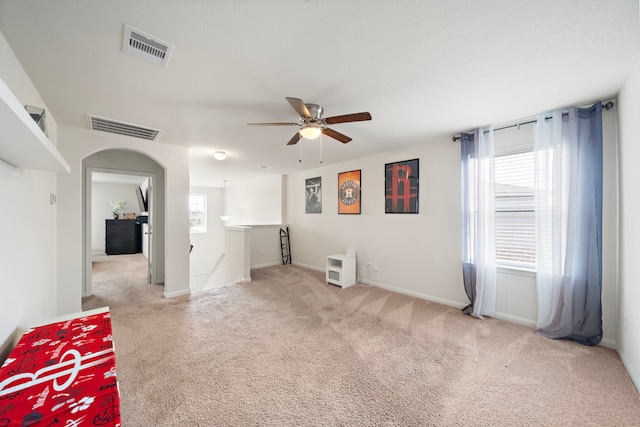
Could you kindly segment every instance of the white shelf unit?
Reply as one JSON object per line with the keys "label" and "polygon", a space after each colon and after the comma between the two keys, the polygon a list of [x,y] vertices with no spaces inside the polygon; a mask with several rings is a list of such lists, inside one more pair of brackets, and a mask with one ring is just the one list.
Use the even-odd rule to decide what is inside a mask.
{"label": "white shelf unit", "polygon": [[2,141],[0,145],[0,159],[6,163],[18,168],[31,169],[55,172],[70,172],[70,166],[24,108],[2,79],[0,79],[0,137]]}
{"label": "white shelf unit", "polygon": [[331,284],[337,285],[344,289],[356,283],[356,257],[348,257],[343,254],[338,254],[334,255],[326,256],[326,281]]}

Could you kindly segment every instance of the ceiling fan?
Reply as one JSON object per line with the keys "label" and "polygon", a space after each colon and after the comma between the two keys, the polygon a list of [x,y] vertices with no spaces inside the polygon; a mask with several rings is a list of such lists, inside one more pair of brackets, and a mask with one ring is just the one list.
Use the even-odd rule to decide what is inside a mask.
{"label": "ceiling fan", "polygon": [[314,139],[322,133],[343,143],[349,142],[353,139],[326,126],[330,125],[349,122],[366,121],[372,119],[370,113],[365,112],[322,118],[324,108],[318,104],[304,103],[301,99],[289,97],[285,98],[299,115],[299,123],[287,122],[265,123],[248,123],[248,125],[255,126],[297,126],[301,128],[286,145],[294,145],[303,137],[310,139]]}

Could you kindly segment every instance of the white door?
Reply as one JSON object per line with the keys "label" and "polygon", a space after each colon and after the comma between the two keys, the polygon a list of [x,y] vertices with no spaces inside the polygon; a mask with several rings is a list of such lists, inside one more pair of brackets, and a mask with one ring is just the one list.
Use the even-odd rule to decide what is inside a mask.
{"label": "white door", "polygon": [[142,236],[148,245],[148,271],[149,283],[154,284],[156,283],[155,279],[155,271],[153,267],[154,257],[155,255],[153,249],[153,221],[155,210],[153,188],[153,182],[151,176],[149,179],[149,186],[147,192],[148,221],[147,234]]}

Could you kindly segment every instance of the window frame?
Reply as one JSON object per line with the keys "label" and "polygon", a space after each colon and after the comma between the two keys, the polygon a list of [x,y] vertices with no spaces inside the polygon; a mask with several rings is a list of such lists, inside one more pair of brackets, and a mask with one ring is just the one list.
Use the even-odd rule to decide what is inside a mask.
{"label": "window frame", "polygon": [[[189,214],[189,232],[193,234],[202,233],[206,233],[208,228],[207,214],[208,208],[207,204],[208,202],[206,194],[198,193],[190,193],[189,196],[188,212]],[[192,206],[194,205],[192,202],[192,197],[200,197],[204,200],[202,204],[203,210],[202,215],[203,225],[194,229],[192,222],[194,218],[194,212],[192,212]],[[198,206],[201,204],[197,204]]]}

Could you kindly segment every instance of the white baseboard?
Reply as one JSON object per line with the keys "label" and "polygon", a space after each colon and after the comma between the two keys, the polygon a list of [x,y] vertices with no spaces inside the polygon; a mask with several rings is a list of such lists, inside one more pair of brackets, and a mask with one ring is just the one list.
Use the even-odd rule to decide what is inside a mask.
{"label": "white baseboard", "polygon": [[274,262],[266,263],[254,265],[253,265],[249,268],[253,269],[257,269],[275,266],[280,265],[282,265],[282,262],[277,262],[278,261]]}
{"label": "white baseboard", "polygon": [[494,316],[495,318],[507,321],[525,326],[534,328],[537,326],[537,322],[538,321],[521,317],[499,312],[496,312]]}
{"label": "white baseboard", "polygon": [[404,289],[385,284],[380,283],[369,280],[360,279],[359,282],[372,286],[392,291],[398,293],[438,303],[457,308],[462,308],[467,304],[460,303],[456,301],[445,299],[414,291]]}
{"label": "white baseboard", "polygon": [[171,292],[166,292],[166,290],[163,294],[164,298],[168,299],[191,294],[191,290],[190,289],[186,289],[184,290],[177,291]]}
{"label": "white baseboard", "polygon": [[316,271],[322,272],[324,273],[325,272],[325,268],[323,267],[318,267],[297,262],[293,262],[293,265],[299,266],[304,268]]}
{"label": "white baseboard", "polygon": [[617,340],[612,339],[608,338],[602,338],[601,343],[600,341],[599,345],[605,347],[615,350],[616,350],[617,346]]}
{"label": "white baseboard", "polygon": [[622,362],[630,376],[638,392],[640,392],[640,376],[638,373],[629,362],[628,360],[623,353],[618,352],[618,354]]}

